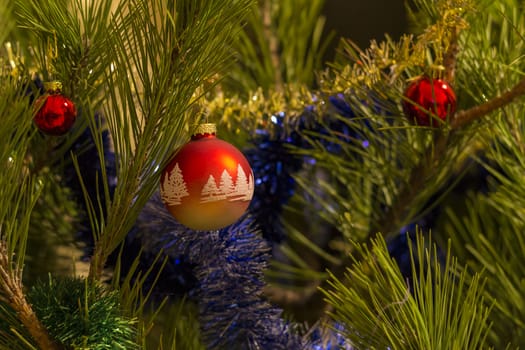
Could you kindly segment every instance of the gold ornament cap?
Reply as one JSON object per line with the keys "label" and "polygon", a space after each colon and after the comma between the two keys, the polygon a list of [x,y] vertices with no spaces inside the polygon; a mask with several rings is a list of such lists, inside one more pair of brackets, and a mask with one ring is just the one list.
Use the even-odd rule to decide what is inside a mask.
{"label": "gold ornament cap", "polygon": [[195,129],[193,133],[192,138],[199,138],[207,136],[212,136],[216,135],[217,130],[216,125],[215,123],[205,123],[201,124],[198,124]]}
{"label": "gold ornament cap", "polygon": [[53,94],[60,93],[62,89],[62,83],[59,81],[52,81],[50,82],[44,82],[44,90],[48,93]]}

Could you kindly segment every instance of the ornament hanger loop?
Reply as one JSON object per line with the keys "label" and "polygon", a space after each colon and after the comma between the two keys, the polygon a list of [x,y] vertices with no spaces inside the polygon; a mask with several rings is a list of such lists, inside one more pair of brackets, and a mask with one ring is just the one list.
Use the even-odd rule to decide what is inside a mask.
{"label": "ornament hanger loop", "polygon": [[444,65],[440,64],[431,64],[429,68],[429,76],[433,78],[434,79],[443,79],[443,76],[445,72],[445,68]]}
{"label": "ornament hanger loop", "polygon": [[202,123],[195,126],[192,136],[192,139],[196,139],[205,136],[215,136],[217,132],[216,124],[214,123]]}
{"label": "ornament hanger loop", "polygon": [[46,59],[46,67],[50,75],[51,75],[55,72],[54,67],[54,62],[58,57],[58,44],[57,35],[55,30],[52,31],[53,37],[53,39],[48,38],[47,42]]}
{"label": "ornament hanger loop", "polygon": [[5,47],[7,52],[9,63],[12,69],[15,69],[16,67],[16,62],[15,57],[12,46],[11,41],[10,43],[9,41],[5,43]]}

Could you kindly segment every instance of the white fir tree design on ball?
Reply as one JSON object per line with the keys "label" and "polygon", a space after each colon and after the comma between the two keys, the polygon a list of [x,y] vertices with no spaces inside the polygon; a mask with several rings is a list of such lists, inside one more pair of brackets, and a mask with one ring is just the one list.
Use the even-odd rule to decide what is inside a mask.
{"label": "white fir tree design on ball", "polygon": [[[201,190],[201,196],[200,203],[206,203],[222,200],[235,201],[248,201],[252,199],[254,188],[254,179],[251,173],[248,179],[246,173],[240,164],[238,164],[237,171],[237,180],[235,181],[225,168],[221,175],[219,184],[217,184],[216,178],[210,174],[206,183]],[[161,196],[164,202],[169,206],[173,206],[182,204],[182,198],[190,195],[181,170],[177,162],[171,172],[165,177],[160,189]]]}
{"label": "white fir tree design on ball", "polygon": [[[250,187],[246,174],[243,169],[241,165],[239,163],[237,170],[237,180],[234,193],[235,199],[229,199],[232,200],[246,200],[245,198],[250,192]],[[251,200],[251,195],[250,198]]]}
{"label": "white fir tree design on ball", "polygon": [[250,176],[248,180],[248,190],[245,195],[244,198],[244,200],[249,201],[252,199],[254,191],[254,179],[253,174],[250,174]]}
{"label": "white fir tree design on ball", "polygon": [[161,186],[161,196],[165,203],[170,206],[177,205],[181,204],[181,198],[189,195],[185,182],[183,178],[182,172],[177,162],[169,175],[165,177],[163,184]]}
{"label": "white fir tree design on ball", "polygon": [[225,168],[222,172],[219,185],[218,185],[213,175],[210,175],[207,182],[204,186],[201,192],[201,203],[205,203],[210,202],[227,199],[229,201],[244,201],[251,200],[254,188],[253,179],[252,173],[248,179],[245,172],[240,164],[238,164],[237,171],[237,180],[234,184],[233,178]]}
{"label": "white fir tree design on ball", "polygon": [[216,201],[226,199],[226,196],[218,186],[217,186],[215,178],[211,175],[210,175],[207,182],[204,186],[201,192],[201,198],[200,202],[203,203]]}
{"label": "white fir tree design on ball", "polygon": [[221,193],[222,193],[227,197],[231,197],[235,192],[235,185],[233,180],[231,176],[227,171],[228,170],[224,169],[221,178],[219,186]]}

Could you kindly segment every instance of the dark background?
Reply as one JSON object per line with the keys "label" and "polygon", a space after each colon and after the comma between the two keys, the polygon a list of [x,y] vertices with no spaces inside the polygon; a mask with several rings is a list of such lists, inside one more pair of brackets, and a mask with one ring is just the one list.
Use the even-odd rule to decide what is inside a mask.
{"label": "dark background", "polygon": [[348,38],[355,42],[359,47],[364,48],[368,47],[371,39],[376,39],[381,42],[387,32],[394,40],[406,32],[405,0],[326,0],[324,12],[327,19],[325,26],[326,31],[334,30],[337,35],[327,51],[326,60],[331,61],[334,55],[336,47],[340,37]]}

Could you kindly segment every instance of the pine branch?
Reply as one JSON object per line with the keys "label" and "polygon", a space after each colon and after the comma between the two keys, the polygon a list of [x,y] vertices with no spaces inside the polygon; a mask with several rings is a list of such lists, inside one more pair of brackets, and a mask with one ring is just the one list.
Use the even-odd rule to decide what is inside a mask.
{"label": "pine branch", "polygon": [[[90,279],[99,279],[108,257],[121,243],[136,219],[141,209],[157,188],[161,171],[169,161],[175,149],[187,140],[187,126],[196,123],[201,116],[188,112],[202,94],[200,90],[209,79],[224,69],[231,61],[230,42],[252,1],[246,0],[225,3],[219,0],[209,1],[148,2],[131,0],[129,12],[125,14],[118,14],[112,24],[109,44],[113,49],[110,54],[116,70],[106,72],[107,100],[105,107],[107,125],[112,137],[117,159],[116,164],[118,182],[112,199],[106,198],[108,214],[97,234],[90,272]],[[91,126],[95,133],[100,133],[98,126],[93,122]]]}
{"label": "pine branch", "polygon": [[237,53],[238,60],[226,76],[221,86],[228,96],[238,95],[250,98],[257,89],[282,91],[286,89],[286,84],[305,84],[311,87],[314,83],[315,77],[315,72],[321,68],[321,60],[333,33],[326,35],[323,31],[325,21],[321,14],[325,0],[298,0],[292,1],[264,0],[252,8],[251,13],[246,24],[235,41],[234,49]]}
{"label": "pine branch", "polygon": [[457,29],[451,33],[450,41],[448,49],[443,58],[443,65],[445,69],[445,80],[451,84],[455,83],[454,82],[455,76],[457,55],[459,52],[458,37],[459,33],[459,29]]}
{"label": "pine branch", "polygon": [[0,0],[0,26],[2,30],[0,34],[0,43],[4,43],[14,26],[12,19],[12,12],[13,2],[6,0]]}
{"label": "pine branch", "polygon": [[431,156],[423,158],[420,162],[411,172],[409,180],[405,184],[399,193],[395,202],[385,213],[382,218],[370,231],[365,241],[369,242],[375,235],[379,232],[387,236],[394,230],[399,228],[400,224],[406,219],[406,212],[409,208],[415,197],[424,189],[427,184],[429,176],[433,175],[438,167],[443,165],[439,162],[443,157],[449,142],[449,135],[439,134],[433,142],[423,154]]}
{"label": "pine branch", "polygon": [[[473,121],[481,118],[497,109],[508,105],[516,98],[525,93],[525,78],[511,89],[503,94],[485,103],[467,110],[458,112],[449,125],[454,130],[448,134],[440,133],[423,154],[427,156],[421,160],[419,164],[412,169],[408,181],[404,183],[403,187],[399,192],[394,203],[389,207],[382,217],[370,230],[364,241],[368,243],[372,242],[372,238],[379,232],[388,237],[396,231],[407,218],[407,212],[411,209],[411,205],[419,194],[426,188],[429,177],[435,175],[436,170],[443,167],[443,159],[450,143],[456,132],[465,127]],[[332,274],[338,278],[342,276],[347,268],[352,266],[353,262],[349,259],[342,258],[342,264],[333,266],[330,270]],[[314,293],[308,301],[308,305],[324,305],[324,302],[318,293]],[[331,306],[318,307],[318,309],[328,310]],[[321,283],[321,289],[325,288],[326,281]]]}
{"label": "pine branch", "polygon": [[[446,207],[446,214],[444,231],[447,235],[441,239],[452,242],[455,255],[467,262],[469,267],[478,272],[482,271],[487,278],[485,293],[489,298],[496,301],[491,316],[494,325],[490,336],[495,349],[505,348],[510,342],[516,348],[525,346],[525,304],[515,301],[522,300],[522,287],[525,277],[522,266],[522,258],[525,252],[523,204],[518,202],[523,200],[523,182],[513,182],[511,190],[516,193],[516,199],[505,193],[503,198],[516,204],[504,206],[498,201],[498,197],[509,189],[507,184],[500,185],[494,192],[487,194],[477,194],[469,196],[464,206],[465,212],[458,213],[451,207]],[[512,221],[509,216],[518,219]],[[514,164],[507,159],[508,164]]]}
{"label": "pine branch", "polygon": [[20,321],[29,332],[41,349],[52,350],[59,350],[63,349],[51,339],[47,331],[38,318],[27,301],[24,293],[21,278],[21,271],[17,268],[14,269],[10,267],[12,262],[8,254],[8,250],[5,242],[0,241],[0,279],[1,283],[0,287],[2,291],[0,299],[10,305],[15,311]]}
{"label": "pine branch", "polygon": [[452,129],[459,129],[476,120],[481,118],[498,109],[502,108],[511,103],[517,98],[525,94],[525,78],[524,78],[512,88],[504,93],[480,105],[459,112],[453,117],[450,125]]}
{"label": "pine branch", "polygon": [[275,33],[272,28],[272,10],[273,0],[265,0],[263,4],[262,14],[263,24],[265,36],[268,40],[270,59],[271,60],[274,72],[274,86],[277,91],[282,91],[283,86],[282,75],[279,52],[279,41]]}
{"label": "pine branch", "polygon": [[336,278],[332,276],[329,282],[330,288],[324,291],[329,303],[333,306],[334,310],[330,315],[343,326],[343,333],[351,339],[354,345],[365,348],[418,349],[481,349],[487,346],[486,339],[490,329],[489,315],[491,307],[486,305],[483,294],[484,282],[480,275],[469,276],[466,270],[459,273],[457,260],[453,258],[449,249],[443,261],[435,245],[429,247],[421,232],[418,231],[415,245],[409,240],[409,248],[412,271],[412,282],[406,281],[397,264],[390,256],[385,240],[380,235],[371,245],[363,246],[356,245],[355,250],[359,252],[353,266],[345,272],[344,278]]}

